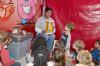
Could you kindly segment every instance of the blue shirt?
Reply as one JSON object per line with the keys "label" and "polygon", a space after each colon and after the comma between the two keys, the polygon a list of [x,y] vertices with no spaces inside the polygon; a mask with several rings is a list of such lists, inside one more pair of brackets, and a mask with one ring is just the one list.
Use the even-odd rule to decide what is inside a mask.
{"label": "blue shirt", "polygon": [[96,61],[100,62],[100,50],[96,49],[95,48],[92,52],[93,59],[97,60]]}

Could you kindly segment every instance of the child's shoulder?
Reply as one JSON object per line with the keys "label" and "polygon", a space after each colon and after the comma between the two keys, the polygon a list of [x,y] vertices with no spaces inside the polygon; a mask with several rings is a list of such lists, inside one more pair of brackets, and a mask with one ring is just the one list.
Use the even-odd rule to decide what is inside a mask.
{"label": "child's shoulder", "polygon": [[47,64],[47,66],[54,66],[55,63],[53,61],[49,61]]}
{"label": "child's shoulder", "polygon": [[96,52],[96,53],[100,52],[100,50],[99,49],[95,49],[91,52]]}
{"label": "child's shoulder", "polygon": [[77,64],[74,66],[85,66],[87,65],[81,64]]}

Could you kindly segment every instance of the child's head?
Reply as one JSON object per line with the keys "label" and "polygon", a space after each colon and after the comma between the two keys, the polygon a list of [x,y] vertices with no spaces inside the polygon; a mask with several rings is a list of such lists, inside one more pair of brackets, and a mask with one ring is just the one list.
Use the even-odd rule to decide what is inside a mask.
{"label": "child's head", "polygon": [[65,66],[65,52],[63,50],[59,49],[55,49],[52,54],[53,58],[53,59],[55,62],[56,63],[55,66]]}
{"label": "child's head", "polygon": [[62,42],[59,40],[58,39],[55,43],[54,49],[58,48],[64,50],[65,50],[65,48],[63,42]]}
{"label": "child's head", "polygon": [[73,44],[73,50],[74,48],[76,52],[78,52],[84,49],[85,47],[85,43],[81,40],[75,40]]}
{"label": "child's head", "polygon": [[100,50],[100,40],[97,40],[95,44],[95,48],[99,48]]}
{"label": "child's head", "polygon": [[77,56],[77,61],[78,59],[79,63],[83,64],[87,64],[86,65],[91,63],[92,61],[92,57],[89,51],[88,50],[84,50],[84,51],[79,52]]}
{"label": "child's head", "polygon": [[0,44],[4,45],[3,46],[8,44],[11,40],[11,39],[7,32],[5,31],[0,31]]}
{"label": "child's head", "polygon": [[47,46],[47,43],[44,37],[42,36],[38,36],[40,37],[36,37],[32,42],[32,46],[31,51],[32,49],[31,54],[33,57],[34,52],[38,47],[43,46]]}
{"label": "child's head", "polygon": [[70,23],[65,26],[65,31],[68,31],[66,32],[73,30],[75,27],[73,23]]}
{"label": "child's head", "polygon": [[49,59],[49,53],[47,47],[43,46],[41,46],[35,50],[34,55],[34,66],[46,66]]}

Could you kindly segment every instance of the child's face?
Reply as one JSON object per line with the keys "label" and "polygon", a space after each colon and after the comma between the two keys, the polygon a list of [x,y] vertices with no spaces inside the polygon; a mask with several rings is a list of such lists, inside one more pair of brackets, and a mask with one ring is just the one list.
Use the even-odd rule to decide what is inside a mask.
{"label": "child's face", "polygon": [[74,45],[73,44],[73,49],[77,52],[78,52],[78,48]]}
{"label": "child's face", "polygon": [[65,32],[70,32],[70,30],[66,25],[65,28]]}
{"label": "child's face", "polygon": [[95,48],[100,48],[100,46],[98,42],[95,43]]}

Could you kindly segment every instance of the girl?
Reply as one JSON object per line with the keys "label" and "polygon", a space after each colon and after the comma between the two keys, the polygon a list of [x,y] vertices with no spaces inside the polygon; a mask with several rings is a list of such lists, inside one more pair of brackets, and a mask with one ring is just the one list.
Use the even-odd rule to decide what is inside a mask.
{"label": "girl", "polygon": [[46,65],[49,57],[49,52],[48,51],[46,42],[44,37],[42,36],[38,36],[40,37],[37,37],[33,40],[30,52],[26,55],[28,56],[26,56],[29,63],[28,62],[27,66],[41,66]]}
{"label": "girl", "polygon": [[52,54],[52,61],[48,62],[47,65],[50,66],[66,66],[65,59],[65,53],[64,44],[60,41],[56,41],[54,45],[54,48]]}
{"label": "girl", "polygon": [[15,65],[20,66],[21,66],[20,63],[16,63],[18,62],[14,63],[16,62],[10,58],[9,53],[7,49],[7,45],[8,45],[10,41],[11,43],[11,39],[8,34],[8,33],[4,31],[0,31],[0,53],[1,61],[3,66],[17,66]]}

